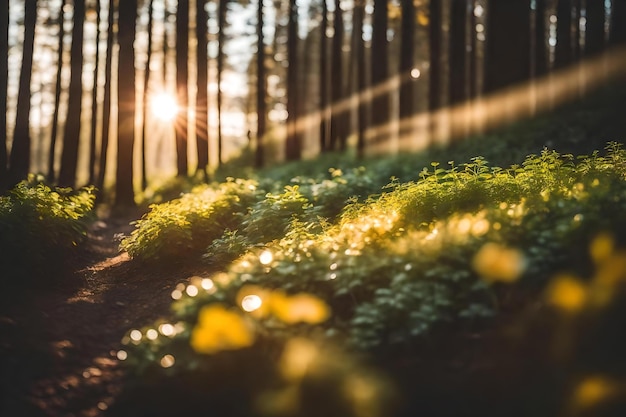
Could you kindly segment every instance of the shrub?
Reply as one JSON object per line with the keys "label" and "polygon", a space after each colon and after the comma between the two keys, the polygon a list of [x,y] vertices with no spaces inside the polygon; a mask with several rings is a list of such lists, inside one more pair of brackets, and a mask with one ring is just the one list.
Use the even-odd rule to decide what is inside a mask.
{"label": "shrub", "polygon": [[93,188],[89,187],[76,191],[66,188],[56,188],[46,185],[41,178],[31,175],[28,179],[19,183],[5,196],[0,196],[0,263],[3,269],[4,285],[12,279],[14,284],[33,280],[44,272],[51,275],[58,271],[86,238],[88,225],[92,219],[95,197]]}
{"label": "shrub", "polygon": [[121,242],[121,249],[127,251],[131,257],[144,260],[178,261],[200,256],[214,240],[220,238],[225,231],[238,229],[247,210],[257,200],[259,192],[255,181],[231,179],[214,187],[208,185],[198,186],[188,193],[177,199],[164,203],[151,205],[149,212],[136,222],[136,229]]}

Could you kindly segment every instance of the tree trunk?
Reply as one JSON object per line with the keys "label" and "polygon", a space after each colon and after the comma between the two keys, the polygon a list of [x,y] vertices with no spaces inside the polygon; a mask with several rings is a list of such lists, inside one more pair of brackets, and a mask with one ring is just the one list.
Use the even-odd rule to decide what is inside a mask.
{"label": "tree trunk", "polygon": [[429,83],[428,106],[430,114],[429,131],[431,142],[436,139],[439,128],[439,120],[437,116],[438,110],[442,107],[441,86],[441,78],[442,64],[441,60],[442,50],[442,4],[441,0],[430,0],[429,11],[429,58],[430,63],[429,70]]}
{"label": "tree trunk", "polygon": [[603,51],[605,45],[604,38],[605,10],[604,1],[600,0],[586,0],[586,19],[585,42],[585,56],[593,56]]}
{"label": "tree trunk", "polygon": [[114,17],[115,7],[112,0],[109,0],[107,23],[107,39],[106,48],[105,71],[105,77],[103,97],[103,108],[102,133],[97,177],[96,186],[101,192],[103,191],[106,169],[110,127],[111,105],[111,90],[112,68],[113,45],[114,31]]}
{"label": "tree trunk", "polygon": [[149,105],[148,100],[148,94],[151,70],[150,70],[152,54],[152,41],[153,19],[153,4],[154,0],[150,0],[148,7],[148,18],[147,35],[148,33],[146,56],[146,61],[144,73],[144,79],[142,105],[142,123],[141,146],[141,187],[142,191],[147,188],[146,155],[147,128],[148,110]]}
{"label": "tree trunk", "polygon": [[573,58],[572,15],[572,0],[558,0],[556,13],[557,19],[555,56],[554,57],[554,67],[558,69],[568,66],[572,63]]}
{"label": "tree trunk", "polygon": [[[467,0],[452,0],[450,14],[449,47],[449,68],[448,91],[448,100],[449,106],[459,106],[467,101],[468,95],[468,89],[467,70],[468,72],[467,39],[466,33],[467,27],[468,11]],[[450,136],[453,138],[462,138],[467,136],[469,125],[469,119],[466,113],[454,111],[449,119]]]}
{"label": "tree trunk", "polygon": [[176,19],[176,71],[177,101],[180,108],[177,118],[175,133],[176,139],[177,165],[177,176],[188,176],[188,170],[187,146],[188,136],[188,55],[189,9],[189,0],[179,0],[178,5]]}
{"label": "tree trunk", "polygon": [[7,170],[7,145],[6,141],[7,135],[7,94],[8,86],[7,82],[8,76],[8,51],[9,45],[8,41],[9,21],[9,1],[4,1],[0,6],[0,195],[5,191],[8,185]]}
{"label": "tree trunk", "polygon": [[266,127],[266,116],[267,112],[266,99],[267,82],[266,81],[265,54],[265,50],[263,29],[264,25],[263,0],[258,0],[257,13],[257,77],[257,128],[256,141],[255,164],[256,168],[261,168],[264,164],[264,154],[263,143]]}
{"label": "tree trunk", "polygon": [[73,18],[72,41],[70,53],[71,55],[71,74],[70,78],[67,117],[64,133],[61,160],[61,166],[59,176],[59,186],[75,187],[77,169],[81,124],[83,87],[82,82],[83,58],[83,32],[85,16],[85,0],[74,0]]}
{"label": "tree trunk", "polygon": [[574,15],[573,39],[572,46],[573,46],[572,59],[573,61],[577,61],[581,59],[582,53],[581,41],[581,37],[580,23],[582,11],[582,0],[570,0],[573,1],[575,6]]}
{"label": "tree trunk", "polygon": [[88,184],[95,184],[95,175],[97,136],[98,101],[99,58],[100,58],[99,46],[100,40],[101,5],[100,0],[96,0],[95,6],[96,8],[96,41],[95,62],[93,74],[94,83],[93,84],[91,116],[90,137],[89,160],[89,175]]}
{"label": "tree trunk", "polygon": [[491,0],[489,3],[487,29],[487,37],[485,71],[485,90],[489,93],[529,80],[531,75],[530,54],[531,50],[530,13],[529,0],[509,0],[505,1]]}
{"label": "tree trunk", "polygon": [[[374,6],[372,26],[371,54],[371,83],[374,89],[381,87],[388,79],[388,43],[387,39],[388,21],[388,0],[374,0]],[[376,142],[387,138],[388,126],[390,115],[389,107],[390,103],[388,91],[376,91],[372,99],[371,118],[371,125],[375,131],[375,137],[371,139]]]}
{"label": "tree trunk", "polygon": [[48,167],[47,180],[50,182],[54,182],[56,177],[55,172],[56,145],[58,133],[58,127],[60,100],[62,89],[62,75],[64,48],[64,37],[65,33],[64,26],[65,17],[64,10],[67,0],[62,0],[62,1],[59,11],[59,26],[57,60],[57,69],[55,85],[55,94],[54,107],[51,125],[52,128],[51,133],[50,146],[48,158]]}
{"label": "tree trunk", "polygon": [[430,58],[429,77],[429,110],[432,112],[438,110],[441,106],[441,81],[440,77],[441,71],[441,52],[442,34],[441,30],[442,18],[442,7],[441,0],[430,0],[430,6],[429,13],[430,17],[429,24],[429,42],[430,50],[429,54]]}
{"label": "tree trunk", "polygon": [[119,3],[118,37],[119,49],[118,80],[118,141],[115,196],[115,207],[131,207],[135,205],[133,183],[133,153],[135,137],[135,99],[136,95],[135,86],[135,73],[133,44],[135,38],[137,10],[137,0],[124,0]]}
{"label": "tree trunk", "polygon": [[196,107],[196,137],[197,159],[198,162],[196,172],[201,174],[204,180],[208,180],[207,172],[209,161],[208,124],[208,73],[207,39],[208,31],[207,27],[208,15],[205,9],[206,0],[196,0],[196,27],[197,49],[197,84]]}
{"label": "tree trunk", "polygon": [[[410,117],[414,115],[414,96],[413,92],[414,86],[413,80],[411,73],[414,66],[415,46],[414,48],[416,12],[413,0],[401,0],[402,13],[401,34],[401,47],[399,71],[402,82],[399,94],[399,115],[400,121],[406,123]],[[400,135],[411,133],[409,131],[403,130]]]}
{"label": "tree trunk", "polygon": [[14,132],[14,137],[10,155],[9,176],[9,181],[8,186],[11,187],[21,180],[25,178],[29,172],[30,166],[30,152],[31,148],[30,127],[29,123],[31,106],[31,91],[30,87],[32,71],[35,31],[37,16],[37,1],[34,0],[25,2],[24,15],[24,35],[23,52],[16,111],[16,118]]}
{"label": "tree trunk", "polygon": [[330,134],[330,150],[337,150],[338,143],[344,141],[342,136],[346,135],[342,125],[342,119],[343,113],[340,108],[339,105],[344,96],[343,91],[343,77],[342,52],[344,33],[343,14],[341,8],[341,0],[335,0],[334,21],[334,35],[332,41],[331,85],[332,106],[331,107]]}
{"label": "tree trunk", "polygon": [[626,0],[612,0],[612,20],[611,29],[609,35],[609,44],[614,45],[626,43]]}
{"label": "tree trunk", "polygon": [[449,65],[450,69],[449,74],[449,104],[452,105],[458,104],[466,100],[467,96],[466,90],[467,82],[466,78],[467,60],[467,50],[466,46],[467,42],[466,36],[467,18],[467,0],[452,0],[450,16],[449,52],[450,56]]}
{"label": "tree trunk", "polygon": [[546,11],[547,5],[546,0],[536,0],[535,19],[535,39],[534,46],[535,50],[534,75],[535,78],[544,76],[548,71],[548,55],[546,37]]}
{"label": "tree trunk", "polygon": [[322,18],[320,30],[320,53],[319,70],[320,74],[319,83],[319,93],[320,97],[319,108],[321,118],[320,123],[320,151],[323,152],[329,150],[330,127],[329,124],[330,117],[329,98],[329,80],[328,43],[327,35],[328,23],[328,11],[327,0],[322,0]]}
{"label": "tree trunk", "polygon": [[225,35],[227,0],[219,0],[218,21],[218,44],[217,67],[217,116],[218,120],[217,133],[217,153],[218,165],[222,165],[223,132],[222,121],[223,100],[222,87],[222,82],[224,67],[224,51]]}
{"label": "tree trunk", "polygon": [[365,44],[363,40],[363,25],[365,13],[365,0],[357,0],[354,7],[353,16],[354,46],[355,58],[357,65],[357,80],[358,102],[357,148],[357,156],[363,159],[365,152],[365,133],[367,128],[368,106],[364,96],[367,89],[367,82],[365,68]]}
{"label": "tree trunk", "polygon": [[164,10],[163,23],[162,21],[163,29],[162,52],[163,57],[162,66],[162,75],[163,87],[165,91],[167,87],[167,58],[169,49],[168,46],[168,33],[167,29],[169,16],[167,8],[168,8],[168,0],[163,0]]}
{"label": "tree trunk", "polygon": [[470,99],[474,99],[479,96],[478,85],[478,42],[476,29],[477,21],[475,14],[476,3],[475,0],[470,0],[470,42],[469,67],[468,84],[469,82],[468,94]]}
{"label": "tree trunk", "polygon": [[287,123],[287,132],[285,154],[287,161],[299,160],[301,156],[301,147],[299,142],[297,104],[298,92],[298,84],[297,31],[298,14],[296,0],[289,0],[289,18],[288,23],[287,52],[289,65],[287,71],[287,110],[288,114]]}

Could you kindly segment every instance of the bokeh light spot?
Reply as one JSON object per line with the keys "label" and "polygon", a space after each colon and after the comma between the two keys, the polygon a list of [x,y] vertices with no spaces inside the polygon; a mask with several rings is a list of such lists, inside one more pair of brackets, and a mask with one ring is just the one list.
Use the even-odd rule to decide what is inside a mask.
{"label": "bokeh light spot", "polygon": [[193,297],[197,296],[199,292],[197,287],[193,285],[189,285],[186,289],[186,293],[191,297]]}
{"label": "bokeh light spot", "polygon": [[166,323],[159,326],[159,330],[161,334],[168,337],[173,336],[175,332],[174,326],[168,323]]}
{"label": "bokeh light spot", "polygon": [[133,341],[137,342],[141,340],[142,338],[142,332],[136,329],[130,332],[130,337]]}
{"label": "bokeh light spot", "polygon": [[267,265],[271,264],[274,258],[272,252],[268,250],[264,250],[259,256],[259,260],[262,265]]}
{"label": "bokeh light spot", "polygon": [[257,295],[248,295],[244,297],[243,298],[241,304],[243,310],[247,312],[251,312],[259,309],[263,303],[261,298]]}
{"label": "bokeh light spot", "polygon": [[175,358],[173,355],[169,354],[162,356],[160,363],[163,368],[167,368],[172,367],[175,363]]}

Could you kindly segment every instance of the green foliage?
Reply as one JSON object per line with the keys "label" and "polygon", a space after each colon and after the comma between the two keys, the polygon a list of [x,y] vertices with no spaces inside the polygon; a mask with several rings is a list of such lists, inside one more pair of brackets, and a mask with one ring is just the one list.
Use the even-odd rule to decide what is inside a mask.
{"label": "green foliage", "polygon": [[[205,257],[219,262],[221,272],[179,284],[172,294],[174,320],[179,329],[170,334],[155,332],[147,338],[148,327],[140,330],[139,339],[125,338],[135,370],[159,373],[164,364],[158,359],[173,354],[177,363],[164,371],[175,376],[214,366],[232,355],[257,355],[299,338],[332,340],[350,351],[382,352],[417,344],[430,337],[456,329],[474,329],[488,324],[508,302],[506,295],[515,290],[541,292],[555,272],[568,268],[588,271],[587,243],[601,230],[626,230],[626,152],[617,143],[610,143],[604,156],[598,152],[577,158],[546,150],[508,168],[491,167],[481,156],[459,165],[451,161],[445,170],[436,162],[419,172],[419,179],[404,182],[394,179],[386,186],[375,188],[382,175],[361,167],[349,171],[329,170],[330,177],[295,177],[280,192],[252,193],[246,205],[225,208],[221,215],[238,221],[226,222],[208,209],[191,214],[187,212],[201,193],[197,192],[165,205],[155,206],[130,237],[140,243],[149,222],[156,237],[168,232],[157,223],[169,219],[168,249],[178,241],[197,252],[210,243]],[[206,306],[216,306],[243,319],[256,339],[235,352],[196,352],[190,341]],[[199,223],[206,236],[196,245],[192,236]],[[252,311],[243,305],[244,296],[257,297]],[[279,375],[279,365],[269,362],[269,375]],[[202,191],[214,195],[225,184]],[[206,341],[220,345],[219,336],[212,335]],[[213,219],[223,227],[207,231]],[[204,198],[209,208],[220,198]],[[325,317],[319,320],[299,321],[301,317]],[[144,239],[145,248],[153,248],[155,243]],[[249,336],[234,335],[232,340],[245,340]],[[238,365],[233,362],[231,371],[237,373]],[[227,187],[245,183],[229,181]]]}
{"label": "green foliage", "polygon": [[46,185],[41,177],[31,175],[28,179],[19,183],[5,196],[0,196],[0,260],[6,285],[12,279],[14,284],[33,279],[42,272],[50,273],[61,267],[68,258],[83,241],[86,237],[88,226],[93,217],[95,194],[93,188],[89,187],[76,191],[66,188],[54,188]]}
{"label": "green foliage", "polygon": [[162,204],[154,204],[150,206],[150,211],[136,222],[136,229],[121,242],[121,249],[128,251],[131,257],[144,260],[178,261],[201,255],[214,240],[220,238],[225,231],[238,229],[248,208],[258,197],[257,182],[231,179],[214,187],[208,185],[200,186],[179,198]]}

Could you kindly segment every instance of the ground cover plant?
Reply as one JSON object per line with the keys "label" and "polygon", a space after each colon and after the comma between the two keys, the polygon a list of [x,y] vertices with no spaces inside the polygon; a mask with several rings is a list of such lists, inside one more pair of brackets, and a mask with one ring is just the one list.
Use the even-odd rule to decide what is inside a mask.
{"label": "ground cover plant", "polygon": [[[5,195],[0,197],[0,263],[3,267],[2,285],[21,286],[29,284],[46,285],[54,281],[55,275],[76,252],[81,243],[86,239],[88,225],[95,217],[94,211],[95,195],[93,188],[88,187],[75,191],[65,188],[51,187],[44,182],[42,177],[31,175],[28,180],[22,181]],[[42,271],[46,273],[47,277],[39,280]]]}
{"label": "ground cover plant", "polygon": [[[389,180],[380,188],[383,168],[332,169],[323,177],[296,177],[283,184],[231,180],[191,192],[172,202],[153,206],[122,246],[134,257],[161,263],[172,248],[188,262],[209,261],[219,272],[193,277],[173,289],[172,318],[129,330],[117,355],[133,369],[135,377],[111,414],[169,414],[201,412],[209,401],[221,415],[392,415],[395,389],[408,396],[411,387],[398,387],[372,369],[371,362],[397,361],[429,342],[451,334],[489,328],[504,312],[526,308],[531,297],[543,300],[544,327],[555,324],[562,315],[567,323],[584,323],[602,318],[620,296],[625,274],[622,237],[614,231],[626,229],[626,153],[618,143],[610,143],[605,151],[577,157],[546,150],[510,167],[493,167],[482,156],[443,167],[438,161],[417,172],[413,181]],[[537,415],[587,412],[620,389],[624,375],[598,376],[605,369],[592,359],[575,374],[581,384],[572,387],[557,383],[553,386],[573,392],[571,402],[549,402],[529,396]],[[576,351],[580,343],[576,332],[568,331],[554,342]],[[607,337],[616,323],[598,329],[596,337]],[[523,332],[533,332],[531,319]],[[560,361],[557,371],[566,373]]]}

